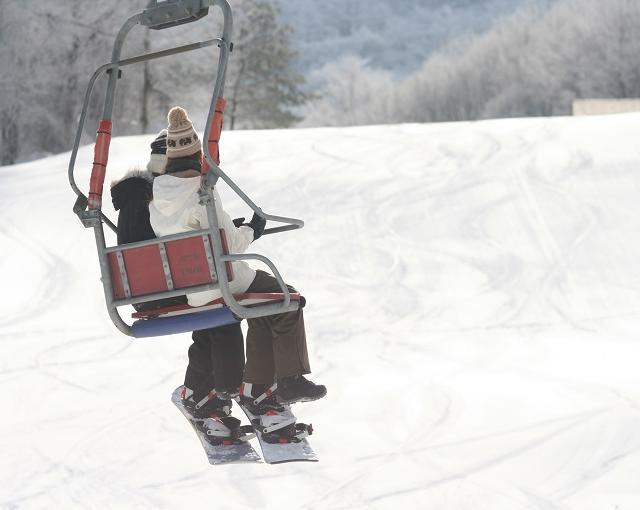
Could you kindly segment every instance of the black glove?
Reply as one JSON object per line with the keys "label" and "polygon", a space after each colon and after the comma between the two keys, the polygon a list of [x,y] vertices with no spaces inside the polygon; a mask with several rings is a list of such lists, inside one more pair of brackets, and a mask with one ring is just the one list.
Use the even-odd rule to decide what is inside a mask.
{"label": "black glove", "polygon": [[244,225],[251,227],[254,232],[254,241],[261,237],[264,231],[266,224],[266,220],[262,217],[255,213],[254,213],[250,222]]}
{"label": "black glove", "polygon": [[234,219],[232,221],[235,227],[238,228],[244,224],[245,218],[246,217],[242,217]]}

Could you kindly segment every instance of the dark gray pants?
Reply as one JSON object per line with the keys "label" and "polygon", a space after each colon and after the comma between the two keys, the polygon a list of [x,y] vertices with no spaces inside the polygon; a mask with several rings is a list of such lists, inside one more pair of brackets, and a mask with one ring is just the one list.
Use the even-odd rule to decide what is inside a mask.
{"label": "dark gray pants", "polygon": [[234,391],[241,385],[244,365],[244,340],[240,324],[233,324],[223,327],[194,331],[192,335],[193,343],[188,350],[189,362],[185,376],[185,386],[193,390],[195,400],[201,400],[211,389]]}
{"label": "dark gray pants", "polygon": [[[301,307],[296,311],[248,320],[248,331],[246,341],[246,361],[244,375],[244,382],[255,384],[271,384],[277,379],[290,376],[310,373],[303,314]],[[259,293],[282,292],[275,278],[266,272],[257,271],[255,279],[246,291]],[[289,291],[296,292],[294,288],[288,285]]]}

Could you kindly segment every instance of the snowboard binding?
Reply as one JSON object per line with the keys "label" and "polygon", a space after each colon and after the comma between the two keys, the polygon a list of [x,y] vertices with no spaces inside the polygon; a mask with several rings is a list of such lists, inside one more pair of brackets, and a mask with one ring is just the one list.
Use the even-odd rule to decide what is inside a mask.
{"label": "snowboard binding", "polygon": [[181,396],[183,406],[189,414],[196,428],[206,436],[206,440],[213,446],[226,446],[242,444],[254,437],[253,428],[249,426],[241,426],[238,418],[231,416],[231,409],[232,403],[227,394],[220,393],[213,390],[209,391],[206,396],[198,401],[193,399],[193,394],[188,395],[186,387],[183,387]]}
{"label": "snowboard binding", "polygon": [[269,444],[280,444],[299,443],[306,437],[312,434],[313,430],[312,424],[296,423],[296,418],[291,411],[289,405],[279,403],[275,394],[278,383],[274,383],[271,387],[267,388],[265,392],[254,399],[242,396],[238,401],[250,418],[254,430],[261,440]]}
{"label": "snowboard binding", "polygon": [[232,430],[230,435],[226,436],[216,436],[215,433],[205,427],[203,427],[206,434],[206,438],[209,443],[214,446],[231,446],[244,444],[256,436],[251,425],[244,425]]}
{"label": "snowboard binding", "polygon": [[282,444],[299,443],[306,437],[312,435],[313,431],[312,424],[296,423],[272,432],[262,432],[261,435],[262,440],[270,444]]}

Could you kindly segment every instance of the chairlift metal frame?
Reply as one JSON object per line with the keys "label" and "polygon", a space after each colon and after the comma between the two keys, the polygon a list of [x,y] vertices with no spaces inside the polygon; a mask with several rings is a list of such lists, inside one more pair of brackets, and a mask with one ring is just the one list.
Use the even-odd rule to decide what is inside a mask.
{"label": "chairlift metal frame", "polygon": [[[152,316],[130,325],[123,320],[118,310],[119,306],[161,299],[198,291],[219,289],[225,305],[217,315],[211,311],[200,312],[198,326],[214,327],[247,318],[254,318],[297,310],[299,305],[298,296],[291,294],[274,264],[266,257],[255,253],[237,254],[227,253],[215,209],[213,189],[220,177],[255,213],[267,220],[285,225],[266,229],[263,235],[303,228],[303,220],[264,213],[220,168],[217,153],[224,107],[223,95],[228,61],[233,48],[232,40],[233,20],[231,8],[227,0],[151,0],[143,11],[130,17],[118,32],[113,47],[111,62],[98,67],[89,81],[85,95],[68,169],[70,186],[77,196],[73,210],[86,228],[93,228],[95,237],[106,304],[110,317],[117,328],[126,335],[140,337],[161,334],[171,334],[194,329],[188,318],[182,315],[179,324],[174,323],[163,333],[161,327],[152,323],[161,319]],[[123,67],[215,45],[219,46],[218,70],[204,134],[203,153],[205,161],[199,194],[200,203],[206,207],[210,228],[198,231],[178,234],[140,243],[110,247],[106,246],[103,222],[117,233],[117,228],[102,211],[102,194],[106,171],[111,135],[112,117],[117,83]],[[116,297],[114,290],[114,271],[112,265],[115,256],[123,282],[127,280],[126,255],[143,246],[156,246],[161,254],[169,242],[187,242],[195,237],[204,241],[211,279],[210,283],[178,288],[173,287],[171,271],[164,255],[162,261],[167,283],[166,290],[136,296],[129,291],[124,297]],[[152,30],[160,30],[200,20],[208,14],[210,7],[219,7],[224,18],[221,37],[122,59],[121,55],[126,37],[137,24]],[[228,267],[232,261],[259,260],[272,271],[283,293],[262,303],[249,306],[242,305],[231,292],[229,285],[230,277]],[[106,74],[108,79],[102,117],[99,124],[94,151],[94,159],[88,195],[84,195],[74,180],[74,170],[90,99],[97,79]],[[202,320],[204,312],[210,315],[210,320]],[[172,319],[162,318],[167,323]]]}

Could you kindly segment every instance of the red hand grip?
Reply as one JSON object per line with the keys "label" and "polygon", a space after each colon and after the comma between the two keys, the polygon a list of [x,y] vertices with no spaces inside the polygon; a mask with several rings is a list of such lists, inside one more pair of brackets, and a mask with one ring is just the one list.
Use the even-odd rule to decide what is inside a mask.
{"label": "red hand grip", "polygon": [[[223,125],[223,117],[226,101],[221,96],[217,100],[210,131],[209,140],[207,141],[209,152],[216,164],[220,165],[219,142]],[[202,171],[203,174],[208,172],[209,166],[205,158],[203,158]]]}
{"label": "red hand grip", "polygon": [[110,120],[101,120],[97,133],[96,142],[94,148],[94,160],[90,182],[90,186],[88,200],[88,205],[89,209],[101,209],[103,187],[106,173],[106,168],[108,160],[108,156],[111,137],[111,130],[112,124]]}

